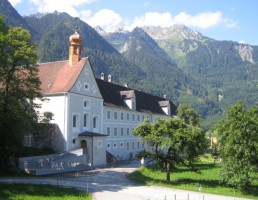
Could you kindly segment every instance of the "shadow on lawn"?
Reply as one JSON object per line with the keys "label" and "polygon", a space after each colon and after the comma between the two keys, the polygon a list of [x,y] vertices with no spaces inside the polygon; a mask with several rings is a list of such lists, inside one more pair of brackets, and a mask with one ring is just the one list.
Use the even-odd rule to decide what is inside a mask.
{"label": "shadow on lawn", "polygon": [[[217,167],[219,165],[216,163],[198,163],[197,165],[196,163],[196,167],[199,171],[210,170],[211,170]],[[192,172],[192,170],[186,167],[174,167],[173,169],[172,167],[171,173],[179,173],[188,172]],[[161,172],[165,172],[165,166],[163,170],[160,166],[156,165],[151,165],[153,166],[147,166],[146,168],[151,171],[154,172],[160,171]]]}

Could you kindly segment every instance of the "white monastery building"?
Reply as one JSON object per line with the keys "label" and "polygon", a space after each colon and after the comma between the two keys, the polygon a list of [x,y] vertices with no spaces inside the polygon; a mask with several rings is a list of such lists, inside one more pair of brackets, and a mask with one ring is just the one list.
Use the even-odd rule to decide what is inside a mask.
{"label": "white monastery building", "polygon": [[82,46],[82,37],[76,32],[68,38],[70,42],[69,51],[69,60],[39,64],[39,76],[42,83],[41,88],[44,96],[48,100],[41,103],[40,113],[45,114],[49,112],[53,114],[53,122],[56,126],[56,134],[52,141],[52,148],[60,152],[76,150],[82,148],[86,158],[86,162],[96,165],[106,164],[108,156],[121,160],[134,158],[136,153],[147,148],[147,144],[142,144],[140,138],[132,134],[133,129],[147,118],[152,122],[158,118],[174,117],[176,106],[169,100],[123,86],[112,83],[110,74],[106,82],[103,72],[98,80],[94,75],[90,61],[88,57],[81,58]]}

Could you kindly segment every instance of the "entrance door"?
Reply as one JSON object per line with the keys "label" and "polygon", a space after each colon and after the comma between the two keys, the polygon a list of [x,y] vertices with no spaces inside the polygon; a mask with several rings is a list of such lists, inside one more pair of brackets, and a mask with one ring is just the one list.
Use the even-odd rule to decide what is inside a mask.
{"label": "entrance door", "polygon": [[83,149],[87,148],[87,144],[86,140],[81,140],[80,143],[80,148],[84,148]]}
{"label": "entrance door", "polygon": [[85,140],[81,140],[80,143],[80,148],[84,149],[83,150],[84,160],[84,164],[88,164],[89,162],[89,154],[87,145],[87,141]]}

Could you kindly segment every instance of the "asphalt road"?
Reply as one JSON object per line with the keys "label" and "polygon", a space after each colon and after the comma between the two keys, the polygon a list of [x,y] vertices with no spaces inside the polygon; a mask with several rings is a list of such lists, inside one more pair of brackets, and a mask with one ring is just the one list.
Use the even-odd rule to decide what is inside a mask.
{"label": "asphalt road", "polygon": [[93,200],[239,200],[244,198],[239,198],[216,195],[208,194],[202,192],[198,192],[198,187],[196,192],[188,191],[166,188],[155,186],[148,186],[142,185],[132,182],[127,178],[128,174],[132,172],[138,168],[140,164],[138,161],[133,163],[127,164],[119,167],[109,168],[104,168],[81,172],[69,173],[65,173],[57,175],[37,177],[21,178],[0,178],[0,182],[11,183],[22,183],[45,184],[56,185],[66,187],[71,187],[79,189],[85,191],[87,191],[93,195]]}

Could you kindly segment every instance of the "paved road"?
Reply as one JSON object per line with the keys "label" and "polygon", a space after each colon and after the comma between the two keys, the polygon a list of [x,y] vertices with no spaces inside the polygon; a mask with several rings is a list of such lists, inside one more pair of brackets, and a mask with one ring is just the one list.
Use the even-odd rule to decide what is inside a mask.
{"label": "paved road", "polygon": [[99,169],[84,172],[70,173],[66,173],[58,175],[38,177],[24,178],[0,178],[0,182],[17,183],[25,183],[46,184],[57,185],[67,187],[72,187],[87,191],[93,194],[93,200],[239,200],[244,198],[225,197],[225,196],[207,194],[198,192],[194,192],[153,186],[148,186],[140,185],[136,183],[132,182],[127,179],[127,175],[135,170],[139,167],[139,163],[132,163],[120,167]]}

